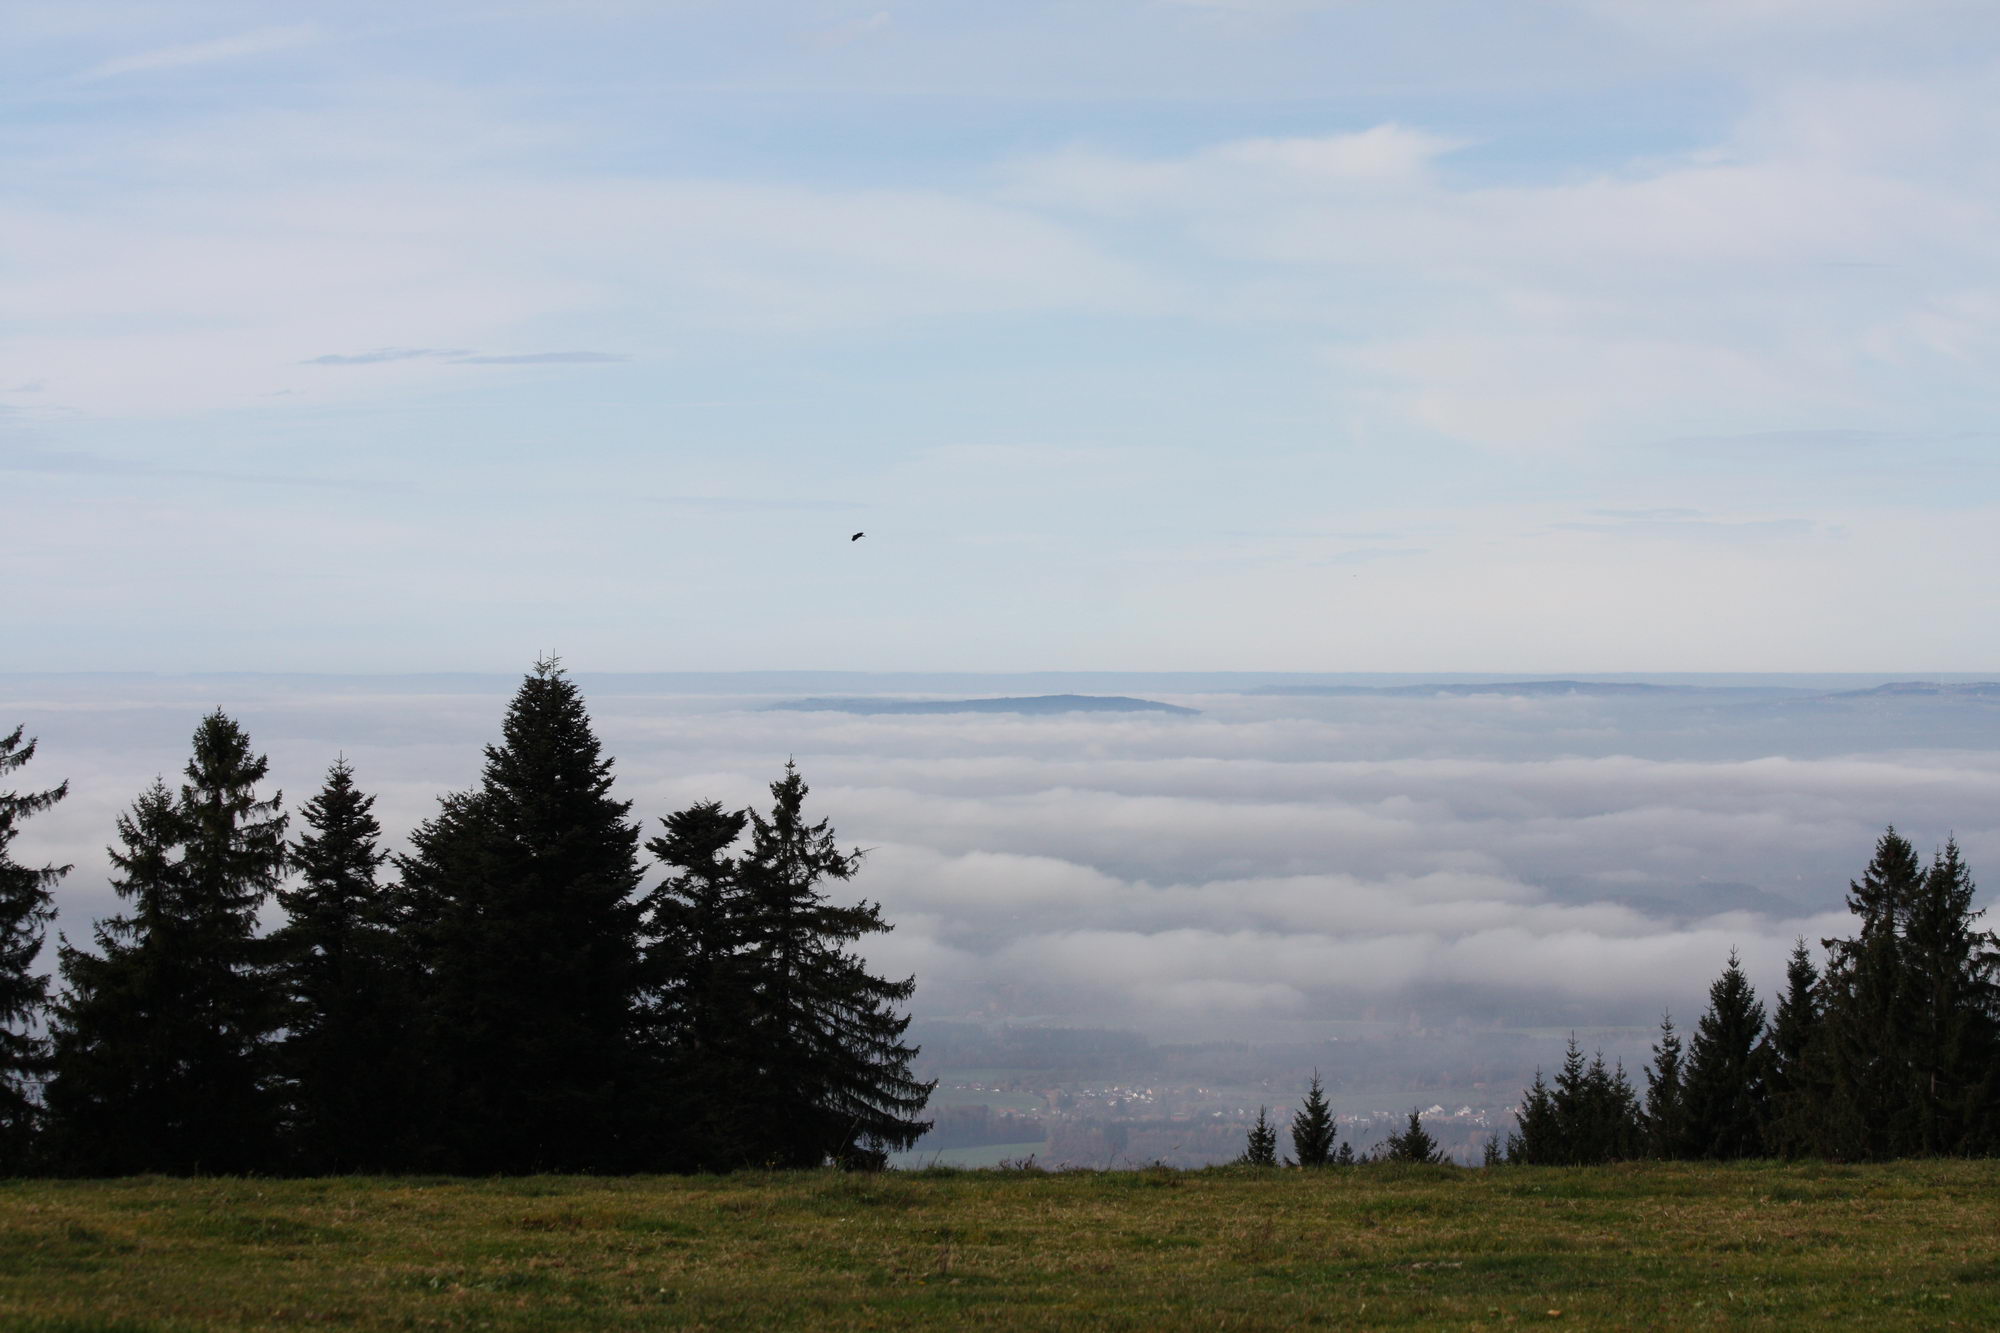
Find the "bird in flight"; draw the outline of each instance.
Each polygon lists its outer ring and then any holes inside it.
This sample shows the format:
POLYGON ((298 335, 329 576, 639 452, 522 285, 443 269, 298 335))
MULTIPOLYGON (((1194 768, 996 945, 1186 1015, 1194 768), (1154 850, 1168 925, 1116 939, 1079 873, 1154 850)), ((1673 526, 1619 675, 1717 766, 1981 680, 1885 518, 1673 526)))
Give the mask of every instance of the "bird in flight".
POLYGON ((850 542, 857 541, 861 539, 865 534, 865 532, 855 532, 850 538, 850 542))

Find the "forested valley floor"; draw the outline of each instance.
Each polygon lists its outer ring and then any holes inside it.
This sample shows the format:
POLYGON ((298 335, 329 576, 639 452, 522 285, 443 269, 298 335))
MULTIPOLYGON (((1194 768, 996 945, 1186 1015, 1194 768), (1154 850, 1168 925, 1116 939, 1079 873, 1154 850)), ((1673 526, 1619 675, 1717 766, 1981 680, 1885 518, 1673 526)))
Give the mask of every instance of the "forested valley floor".
POLYGON ((0 1326, 17 1330, 191 1330, 314 1327, 540 1329, 995 1326, 1004 1328, 1666 1326, 1991 1327, 2000 1322, 2000 1162, 1932 1159, 1878 1164, 1667 1163, 1491 1170, 1377 1164, 1347 1169, 1082 1172, 986 1171, 737 1173, 726 1177, 207 1178, 0 1182, 0 1326))

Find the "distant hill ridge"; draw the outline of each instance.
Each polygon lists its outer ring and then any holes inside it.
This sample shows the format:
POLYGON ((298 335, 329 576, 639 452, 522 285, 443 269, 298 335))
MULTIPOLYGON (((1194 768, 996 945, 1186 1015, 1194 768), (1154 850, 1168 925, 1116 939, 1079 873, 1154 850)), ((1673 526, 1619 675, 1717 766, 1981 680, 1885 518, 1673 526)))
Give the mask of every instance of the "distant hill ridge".
POLYGON ((1354 697, 1359 696, 1418 698, 1490 696, 1521 697, 1621 697, 1680 695, 1789 695, 1798 700, 1860 700, 1878 698, 1949 698, 2000 702, 2000 682, 1943 683, 1918 681, 1894 682, 1858 690, 1820 692, 1791 687, 1664 685, 1634 682, 1581 681, 1560 679, 1510 682, 1463 683, 1453 682, 1384 686, 1342 685, 1267 685, 1248 692, 1260 696, 1354 697))
POLYGON ((1826 697, 1835 698, 1906 697, 1943 697, 1989 699, 2000 700, 2000 682, 1943 683, 1918 681, 1889 683, 1866 689, 1839 692, 1826 697))
POLYGON ((1293 696, 1372 696, 1410 697, 1494 695, 1529 696, 1621 696, 1670 693, 1705 687, 1680 687, 1628 682, 1590 682, 1571 680, 1477 683, 1445 683, 1384 686, 1336 685, 1276 685, 1259 687, 1251 692, 1260 695, 1293 696))
POLYGON ((825 711, 867 715, 977 713, 1000 714, 1054 714, 1088 712, 1144 712, 1194 716, 1201 710, 1132 697, 1064 694, 1057 695, 949 700, 918 700, 871 698, 812 698, 769 705, 767 711, 825 711))

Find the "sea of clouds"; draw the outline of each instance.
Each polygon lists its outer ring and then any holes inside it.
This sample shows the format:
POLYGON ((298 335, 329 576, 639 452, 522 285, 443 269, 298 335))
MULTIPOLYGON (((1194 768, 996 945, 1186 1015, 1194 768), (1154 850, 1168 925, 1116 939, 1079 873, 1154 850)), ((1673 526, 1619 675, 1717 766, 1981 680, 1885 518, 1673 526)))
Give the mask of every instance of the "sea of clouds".
MULTIPOLYGON (((1199 709, 1201 714, 873 715, 769 710, 768 704, 815 691, 811 679, 579 676, 625 796, 646 823, 699 799, 751 805, 792 758, 813 788, 809 807, 868 855, 849 892, 880 902, 895 931, 865 945, 880 970, 918 977, 917 1016, 1130 1027, 1157 1039, 1309 1040, 1335 1021, 1418 1012, 1426 1024, 1648 1025, 1667 1007, 1691 1019, 1731 948, 1768 993, 1793 943, 1846 931, 1842 893, 1891 821, 1926 848, 1955 833, 1977 872, 2000 873, 2000 708, 1968 699, 1820 701, 1812 693, 1645 697, 1286 697, 1227 692, 1228 678, 1104 677, 1091 692, 1142 695, 1199 709)), ((118 814, 156 773, 175 779, 200 714, 220 706, 245 725, 294 810, 344 753, 397 845, 443 793, 473 784, 516 677, 0 677, 0 730, 23 722, 42 749, 11 782, 24 790, 69 781, 69 799, 23 827, 16 854, 76 865, 59 892, 60 930, 80 942, 94 917, 115 909, 103 853, 118 814)), ((919 681, 932 696, 1048 693, 1047 680, 919 681)), ((881 677, 875 692, 910 692, 910 680, 881 677)))

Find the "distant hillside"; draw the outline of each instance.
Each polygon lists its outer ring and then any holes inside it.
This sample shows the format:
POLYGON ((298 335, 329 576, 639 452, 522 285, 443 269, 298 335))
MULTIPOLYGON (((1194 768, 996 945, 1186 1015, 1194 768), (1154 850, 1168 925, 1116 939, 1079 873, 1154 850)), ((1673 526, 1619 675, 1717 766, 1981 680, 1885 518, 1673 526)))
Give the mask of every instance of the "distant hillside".
POLYGON ((1588 682, 1568 680, 1517 682, 1416 684, 1392 686, 1306 685, 1275 685, 1256 688, 1250 693, 1273 696, 1364 696, 1409 697, 1498 695, 1513 696, 1624 696, 1678 693, 1701 687, 1678 687, 1626 682, 1588 682))
POLYGON ((1889 683, 1867 689, 1834 693, 1826 697, 1842 699, 1941 697, 1943 698, 2000 701, 2000 682, 1946 683, 1913 681, 1889 683))
POLYGON ((1149 712, 1193 716, 1200 710, 1155 701, 1121 696, 1058 695, 956 700, 917 700, 874 698, 814 698, 769 705, 771 711, 825 711, 867 715, 980 713, 1041 715, 1086 712, 1149 712))

